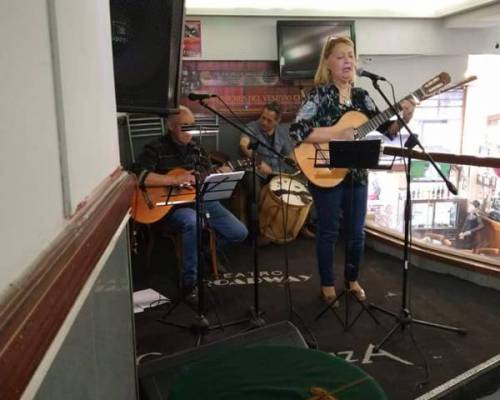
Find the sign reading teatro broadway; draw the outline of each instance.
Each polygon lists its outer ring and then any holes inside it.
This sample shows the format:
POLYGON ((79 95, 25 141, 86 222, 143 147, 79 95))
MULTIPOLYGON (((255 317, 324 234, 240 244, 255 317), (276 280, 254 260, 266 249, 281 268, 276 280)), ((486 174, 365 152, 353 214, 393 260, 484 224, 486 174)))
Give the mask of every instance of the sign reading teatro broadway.
MULTIPOLYGON (((206 281, 208 286, 233 286, 250 285, 254 284, 253 271, 244 272, 224 273, 219 279, 206 281)), ((287 278, 283 271, 260 271, 258 282, 264 284, 280 284, 285 283, 287 278)), ((288 282, 293 283, 301 283, 309 281, 311 279, 311 275, 301 274, 296 275, 288 275, 288 282)))
MULTIPOLYGON (((181 102, 192 109, 195 114, 203 114, 208 112, 203 107, 194 102, 188 100, 188 93, 195 92, 217 94, 238 116, 254 118, 259 116, 265 103, 276 101, 281 104, 284 114, 295 115, 301 102, 301 92, 299 87, 279 80, 277 61, 206 61, 184 60, 182 65, 181 84, 181 102)), ((214 98, 209 104, 216 110, 224 113, 228 111, 224 104, 214 98)))

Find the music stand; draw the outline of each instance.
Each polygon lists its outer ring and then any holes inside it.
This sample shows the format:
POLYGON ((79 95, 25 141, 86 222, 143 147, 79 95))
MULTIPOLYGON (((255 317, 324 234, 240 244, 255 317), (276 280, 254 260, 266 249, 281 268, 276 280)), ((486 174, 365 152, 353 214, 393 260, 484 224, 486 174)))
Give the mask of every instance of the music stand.
POLYGON ((200 185, 200 177, 198 171, 195 175, 196 209, 196 221, 197 243, 198 263, 197 274, 198 300, 195 321, 190 325, 185 325, 165 320, 177 306, 183 301, 182 296, 176 300, 162 317, 159 322, 180 328, 192 330, 196 337, 196 345, 200 345, 205 334, 210 330, 221 328, 238 324, 245 321, 238 321, 225 324, 221 323, 216 311, 216 316, 218 321, 218 325, 211 325, 205 314, 203 272, 202 228, 203 224, 209 220, 209 214, 204 212, 204 201, 215 201, 230 198, 236 185, 243 177, 244 171, 233 172, 217 173, 208 175, 200 185))
MULTIPOLYGON (((329 143, 329 150, 324 150, 320 149, 316 150, 315 164, 327 168, 348 168, 377 169, 381 167, 378 164, 380 154, 381 140, 346 141, 334 140, 329 143), (325 162, 325 152, 328 153, 328 163, 325 162)), ((330 309, 334 314, 346 331, 350 329, 362 314, 363 312, 367 312, 372 319, 378 324, 380 323, 365 303, 352 293, 345 277, 344 287, 338 295, 315 317, 315 322, 319 319, 330 309), (362 308, 350 323, 349 321, 349 297, 353 298, 362 308), (336 303, 343 298, 345 298, 345 317, 343 321, 334 308, 336 303)), ((351 215, 349 215, 349 221, 344 224, 347 228, 345 240, 345 254, 346 260, 344 272, 347 268, 347 262, 348 246, 350 234, 350 225, 351 215)), ((352 195, 352 182, 351 184, 351 197, 352 195)), ((349 212, 352 213, 352 205, 349 212)))
POLYGON ((245 171, 231 171, 233 172, 216 173, 208 175, 205 179, 202 185, 201 190, 203 198, 203 202, 210 201, 227 199, 231 197, 237 183, 243 178, 245 171))

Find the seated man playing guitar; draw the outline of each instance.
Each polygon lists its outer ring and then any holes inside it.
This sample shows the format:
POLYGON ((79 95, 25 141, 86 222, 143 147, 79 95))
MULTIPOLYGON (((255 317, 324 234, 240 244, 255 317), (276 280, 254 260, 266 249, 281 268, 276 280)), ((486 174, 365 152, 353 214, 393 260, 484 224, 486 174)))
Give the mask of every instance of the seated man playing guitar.
MULTIPOLYGON (((206 172, 213 168, 205 151, 192 143, 192 135, 182 130, 183 125, 193 125, 194 117, 191 111, 186 107, 180 105, 180 113, 167 117, 168 134, 145 146, 144 151, 139 155, 131 170, 137 175, 140 188, 176 187, 193 185, 195 181, 194 169, 195 165, 195 158, 199 153, 202 172, 206 172)), ((169 232, 182 234, 183 274, 182 278, 183 292, 186 296, 192 294, 197 278, 197 267, 198 263, 197 252, 196 211, 193 202, 187 204, 177 205, 173 207, 159 207, 160 212, 166 209, 166 214, 159 221, 155 222, 155 227, 169 232)), ((208 224, 216 232, 218 247, 223 246, 227 244, 241 242, 247 237, 248 231, 244 225, 217 201, 204 202, 204 211, 209 215, 208 224)), ((136 218, 140 222, 153 222, 143 220, 136 218)))

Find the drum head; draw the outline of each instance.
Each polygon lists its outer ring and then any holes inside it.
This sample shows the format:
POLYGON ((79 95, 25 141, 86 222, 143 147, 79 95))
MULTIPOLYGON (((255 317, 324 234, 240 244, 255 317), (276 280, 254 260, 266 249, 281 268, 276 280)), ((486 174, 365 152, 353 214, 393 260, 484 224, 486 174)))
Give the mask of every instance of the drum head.
POLYGON ((312 197, 304 184, 290 177, 281 177, 277 176, 272 178, 269 184, 269 188, 274 195, 282 200, 285 204, 302 207, 307 205, 312 201, 312 197))

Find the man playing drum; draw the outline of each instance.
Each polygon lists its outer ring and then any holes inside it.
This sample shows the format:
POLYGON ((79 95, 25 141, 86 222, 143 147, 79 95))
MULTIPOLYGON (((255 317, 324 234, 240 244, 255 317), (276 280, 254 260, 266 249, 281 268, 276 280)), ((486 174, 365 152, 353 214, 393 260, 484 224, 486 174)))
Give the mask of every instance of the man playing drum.
MULTIPOLYGON (((248 130, 259 139, 266 143, 276 151, 288 157, 292 153, 293 147, 288 134, 286 127, 280 125, 282 113, 280 104, 274 101, 266 104, 258 120, 250 122, 247 126, 248 130)), ((267 184, 272 174, 277 174, 280 170, 281 165, 281 172, 288 173, 295 172, 295 169, 291 167, 286 163, 281 161, 268 149, 259 145, 256 150, 256 157, 258 162, 257 171, 261 180, 261 184, 267 184)), ((252 150, 248 147, 256 142, 254 139, 243 133, 240 139, 240 148, 243 154, 248 157, 252 157, 252 150)))
MULTIPOLYGON (((281 105, 274 101, 265 105, 258 120, 250 122, 247 126, 248 130, 260 140, 266 143, 276 151, 288 157, 292 154, 293 147, 286 128, 280 124, 282 114, 281 105)), ((293 162, 289 157, 283 161, 279 159, 270 150, 262 146, 257 146, 256 151, 257 166, 256 170, 258 177, 256 181, 257 185, 257 197, 260 201, 261 225, 264 222, 261 216, 270 210, 264 209, 271 199, 267 197, 269 194, 267 188, 261 193, 261 187, 268 184, 274 176, 280 172, 287 174, 292 174, 298 171, 293 162)), ((243 133, 240 139, 240 148, 243 154, 248 157, 252 156, 252 148, 255 144, 256 140, 243 133)), ((270 237, 264 233, 269 231, 270 226, 265 227, 261 227, 261 232, 265 236, 259 238, 259 244, 263 245, 275 240, 274 234, 270 237)), ((266 221, 270 220, 268 215, 265 219, 266 221)), ((251 182, 248 183, 247 187, 251 187, 251 182)), ((283 190, 287 189, 285 184, 283 190)), ((248 178, 253 178, 249 174, 248 178)), ((280 240, 277 242, 284 242, 280 240)))

